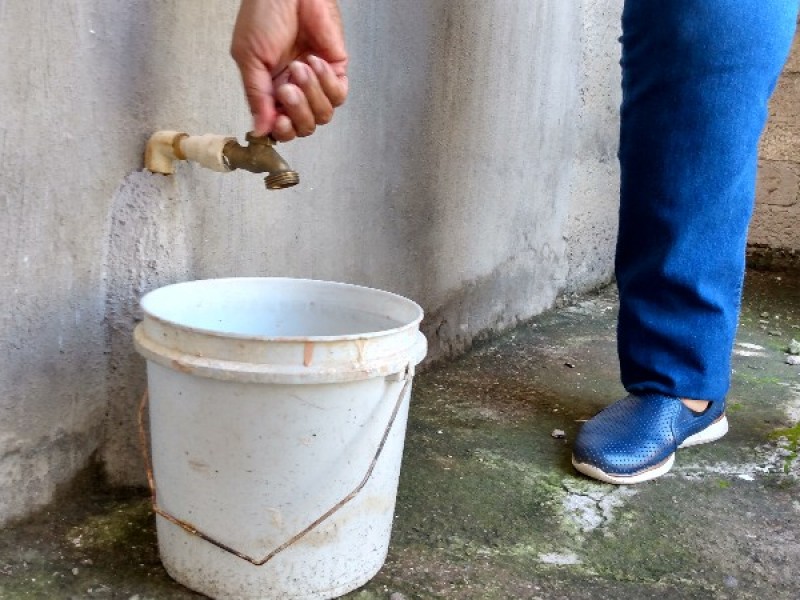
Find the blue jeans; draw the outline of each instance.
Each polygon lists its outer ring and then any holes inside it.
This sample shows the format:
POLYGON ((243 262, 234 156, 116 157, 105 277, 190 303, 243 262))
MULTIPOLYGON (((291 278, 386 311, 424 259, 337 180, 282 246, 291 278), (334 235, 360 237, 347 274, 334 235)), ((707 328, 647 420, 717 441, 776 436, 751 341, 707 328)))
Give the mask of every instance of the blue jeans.
POLYGON ((746 237, 754 200, 758 142, 767 117, 767 104, 790 47, 797 19, 798 0, 626 0, 623 13, 621 130, 620 134, 621 200, 616 272, 620 298, 618 346, 623 386, 632 394, 655 392, 678 397, 716 401, 724 399, 730 381, 730 357, 736 331, 744 272, 746 237))

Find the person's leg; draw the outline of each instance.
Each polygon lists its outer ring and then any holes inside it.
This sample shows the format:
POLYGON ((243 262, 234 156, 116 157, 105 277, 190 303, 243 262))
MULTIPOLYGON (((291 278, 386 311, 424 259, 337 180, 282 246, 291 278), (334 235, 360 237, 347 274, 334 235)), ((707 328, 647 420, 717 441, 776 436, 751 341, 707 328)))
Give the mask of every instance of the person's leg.
POLYGON ((598 471, 622 476, 620 483, 651 478, 669 469, 675 449, 683 443, 699 443, 724 434, 721 420, 730 374, 730 356, 737 324, 742 283, 747 229, 752 210, 759 138, 767 117, 767 103, 790 47, 797 16, 798 0, 626 0, 624 8, 622 46, 623 97, 620 135, 621 199, 616 271, 620 300, 618 343, 622 382, 631 396, 586 424, 576 440, 574 459, 577 468, 595 477, 598 471), (680 398, 711 401, 709 408, 699 416, 680 405, 680 398), (675 432, 676 420, 683 423, 682 433, 675 432), (717 427, 704 440, 702 430, 717 427), (612 421, 621 419, 629 422, 618 427, 612 421))
POLYGON ((720 402, 729 389, 730 355, 737 323, 744 264, 746 235, 754 198, 758 143, 767 115, 767 102, 788 52, 796 21, 798 0, 628 0, 623 13, 623 96, 620 145, 621 201, 616 270, 621 302, 618 332, 619 355, 623 384, 631 394, 654 393, 720 402))

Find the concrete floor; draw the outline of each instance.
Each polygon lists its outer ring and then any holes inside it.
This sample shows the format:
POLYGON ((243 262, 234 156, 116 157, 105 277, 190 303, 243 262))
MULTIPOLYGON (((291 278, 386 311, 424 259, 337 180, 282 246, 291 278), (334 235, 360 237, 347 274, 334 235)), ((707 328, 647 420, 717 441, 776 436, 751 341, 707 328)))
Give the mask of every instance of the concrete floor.
MULTIPOLYGON (((346 597, 360 600, 430 598, 488 599, 501 598, 583 599, 702 598, 800 598, 800 467, 796 461, 800 415, 800 366, 787 366, 785 350, 793 337, 800 340, 800 273, 751 272, 748 277, 729 400, 730 435, 716 444, 680 451, 674 471, 660 480, 628 489, 594 483, 572 472, 569 446, 581 421, 621 395, 615 358, 615 296, 612 289, 541 317, 507 336, 482 345, 458 361, 428 370, 416 379, 395 527, 389 557, 383 570, 368 586, 346 597), (564 430, 565 440, 552 436, 556 429, 564 430)), ((3 600, 111 598, 129 600, 186 600, 200 597, 170 580, 158 562, 152 515, 146 498, 138 491, 108 491, 88 477, 47 511, 0 533, 0 596, 3 600)))

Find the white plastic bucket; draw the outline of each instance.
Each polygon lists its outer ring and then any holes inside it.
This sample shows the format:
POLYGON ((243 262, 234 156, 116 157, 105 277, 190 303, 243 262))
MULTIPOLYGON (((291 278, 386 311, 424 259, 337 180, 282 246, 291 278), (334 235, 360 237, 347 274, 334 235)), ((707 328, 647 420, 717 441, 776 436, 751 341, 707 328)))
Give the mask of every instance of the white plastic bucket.
POLYGON ((383 291, 339 283, 279 278, 239 278, 197 281, 171 285, 147 294, 141 302, 145 317, 135 330, 136 349, 147 359, 154 498, 161 560, 172 577, 190 588, 216 599, 320 599, 337 597, 366 583, 381 567, 387 554, 397 489, 413 370, 426 354, 427 344, 418 327, 423 315, 420 306, 405 298, 383 291))

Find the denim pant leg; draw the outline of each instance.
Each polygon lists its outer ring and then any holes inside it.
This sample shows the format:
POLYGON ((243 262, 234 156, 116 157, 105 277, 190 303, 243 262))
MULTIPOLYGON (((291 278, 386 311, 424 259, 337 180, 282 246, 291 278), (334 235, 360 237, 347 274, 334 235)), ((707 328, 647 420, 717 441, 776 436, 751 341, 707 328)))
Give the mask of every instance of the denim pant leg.
POLYGON ((747 230, 752 211, 759 137, 765 124, 768 100, 789 50, 797 18, 798 0, 626 0, 623 13, 622 62, 623 96, 620 133, 621 201, 616 273, 620 297, 618 344, 622 381, 629 394, 651 392, 696 399, 723 400, 729 386, 731 353, 739 312, 747 230))

